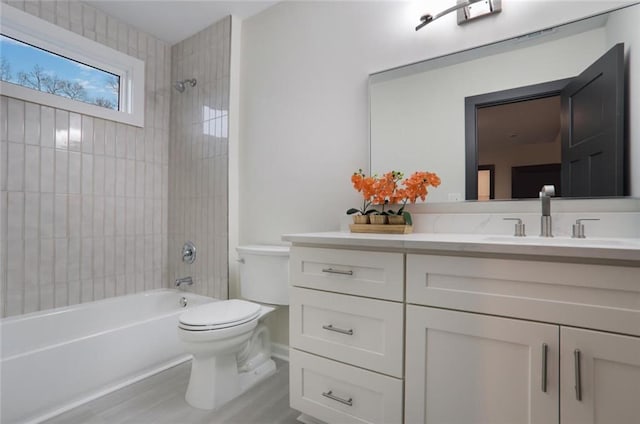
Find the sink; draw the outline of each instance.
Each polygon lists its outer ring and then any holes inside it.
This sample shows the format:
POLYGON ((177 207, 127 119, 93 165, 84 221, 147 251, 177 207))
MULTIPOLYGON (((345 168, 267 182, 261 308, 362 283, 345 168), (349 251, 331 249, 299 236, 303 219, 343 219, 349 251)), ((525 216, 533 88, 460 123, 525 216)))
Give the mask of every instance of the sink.
POLYGON ((617 239, 595 238, 584 238, 584 239, 565 237, 550 237, 552 238, 534 236, 530 237, 500 236, 488 236, 483 238, 483 241, 488 242, 523 245, 558 246, 584 247, 597 248, 615 248, 640 249, 640 239, 627 239, 623 238, 617 239))

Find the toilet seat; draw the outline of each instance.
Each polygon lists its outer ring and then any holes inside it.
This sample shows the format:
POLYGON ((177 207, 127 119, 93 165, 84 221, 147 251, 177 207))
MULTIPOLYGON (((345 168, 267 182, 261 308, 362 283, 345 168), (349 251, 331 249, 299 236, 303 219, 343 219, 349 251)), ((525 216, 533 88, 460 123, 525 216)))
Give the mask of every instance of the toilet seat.
POLYGON ((238 326, 258 318, 261 311, 261 306, 257 304, 237 299, 225 300, 227 301, 214 302, 199 306, 182 314, 179 319, 179 328, 189 331, 210 331, 228 328, 238 326))

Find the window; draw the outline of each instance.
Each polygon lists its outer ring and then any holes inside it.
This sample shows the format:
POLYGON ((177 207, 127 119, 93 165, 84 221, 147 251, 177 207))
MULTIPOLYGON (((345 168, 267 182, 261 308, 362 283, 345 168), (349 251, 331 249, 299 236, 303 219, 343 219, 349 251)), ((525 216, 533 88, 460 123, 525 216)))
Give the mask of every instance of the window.
POLYGON ((143 127, 144 122, 144 62, 78 35, 9 6, 3 5, 0 41, 0 86, 2 94, 63 109, 143 127))

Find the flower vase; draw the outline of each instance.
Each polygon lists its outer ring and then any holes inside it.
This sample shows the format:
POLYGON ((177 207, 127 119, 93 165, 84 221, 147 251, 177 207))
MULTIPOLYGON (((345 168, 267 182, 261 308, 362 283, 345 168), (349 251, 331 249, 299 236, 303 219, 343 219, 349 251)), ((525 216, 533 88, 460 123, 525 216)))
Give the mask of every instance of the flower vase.
POLYGON ((353 215, 353 223, 356 224, 368 224, 369 222, 369 216, 367 215, 353 215))
POLYGON ((391 225, 405 225, 405 218, 401 215, 389 215, 388 218, 388 223, 391 225))
POLYGON ((379 225, 386 224, 387 222, 387 216, 385 215, 370 215, 369 219, 371 224, 375 224, 379 225))

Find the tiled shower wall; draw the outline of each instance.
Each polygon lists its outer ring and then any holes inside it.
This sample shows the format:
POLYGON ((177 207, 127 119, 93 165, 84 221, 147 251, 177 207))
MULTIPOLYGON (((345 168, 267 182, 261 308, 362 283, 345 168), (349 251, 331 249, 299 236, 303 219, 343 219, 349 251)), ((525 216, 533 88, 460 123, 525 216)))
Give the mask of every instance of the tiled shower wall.
POLYGON ((167 286, 168 159, 171 53, 169 45, 78 1, 1 1, 96 41, 145 61, 145 128, 139 128, 1 96, 0 173, 0 244, 1 316, 7 316, 167 286))
POLYGON ((171 282, 179 277, 192 276, 194 280, 193 291, 218 298, 228 298, 228 202, 227 198, 229 70, 231 18, 228 17, 172 47, 172 81, 197 78, 197 85, 193 87, 187 86, 183 93, 173 92, 171 99, 171 127, 169 163, 169 272, 171 282), (197 249, 197 258, 194 264, 186 265, 181 260, 181 246, 188 240, 193 241, 197 249))

